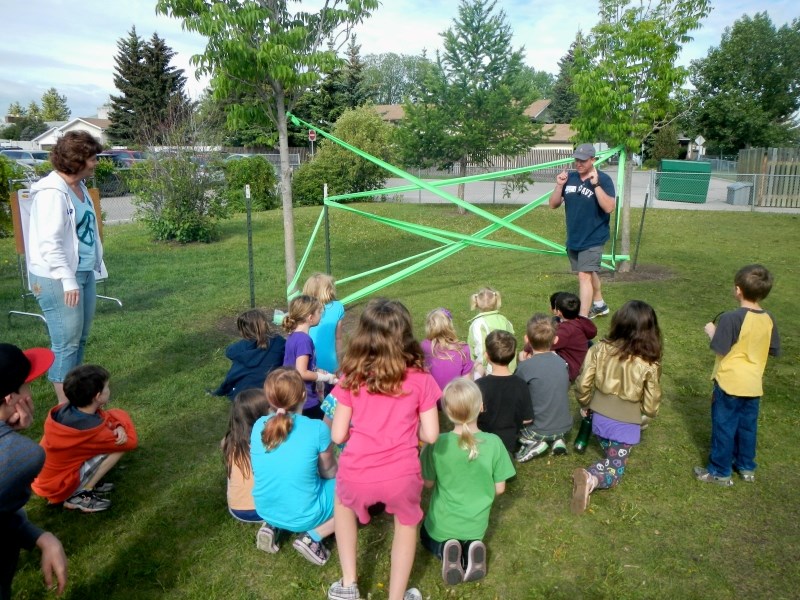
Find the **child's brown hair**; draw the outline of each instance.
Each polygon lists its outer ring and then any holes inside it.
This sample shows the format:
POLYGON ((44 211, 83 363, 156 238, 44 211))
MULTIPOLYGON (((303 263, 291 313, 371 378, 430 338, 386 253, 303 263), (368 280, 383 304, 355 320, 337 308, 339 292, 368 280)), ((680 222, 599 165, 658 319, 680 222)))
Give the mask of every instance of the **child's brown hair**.
POLYGON ((757 302, 766 298, 770 293, 773 283, 773 276, 763 265, 757 264, 753 264, 742 267, 736 274, 734 280, 735 285, 740 289, 743 298, 748 301, 757 302))
POLYGON ((509 365, 515 359, 517 343, 514 335, 507 331, 503 330, 494 330, 487 335, 485 342, 486 353, 490 361, 495 364, 503 366, 509 365))
POLYGON ((556 331, 552 317, 541 313, 535 313, 529 320, 526 327, 526 334, 528 341, 533 349, 541 352, 550 350, 556 335, 556 331))
POLYGON ((261 435, 261 440, 267 452, 272 451, 283 443, 291 432, 294 424, 293 414, 299 405, 304 402, 306 391, 305 384, 296 368, 281 367, 274 370, 268 375, 264 385, 264 392, 270 407, 274 409, 276 414, 266 422, 261 435))
POLYGON ((222 450, 229 477, 234 464, 239 468, 245 478, 249 478, 252 471, 250 459, 250 437, 253 426, 258 419, 269 412, 269 404, 262 389, 249 389, 238 393, 232 402, 228 429, 222 442, 222 450))
POLYGON ((265 312, 259 309, 251 309, 239 315, 237 319, 237 328, 242 338, 256 342, 257 347, 264 349, 268 348, 270 338, 273 332, 268 318, 265 312))
POLYGON ((288 312, 284 317, 282 325, 285 331, 290 333, 294 331, 298 325, 310 319, 317 311, 322 309, 322 305, 319 300, 311 296, 305 295, 301 295, 292 299, 289 305, 288 312))

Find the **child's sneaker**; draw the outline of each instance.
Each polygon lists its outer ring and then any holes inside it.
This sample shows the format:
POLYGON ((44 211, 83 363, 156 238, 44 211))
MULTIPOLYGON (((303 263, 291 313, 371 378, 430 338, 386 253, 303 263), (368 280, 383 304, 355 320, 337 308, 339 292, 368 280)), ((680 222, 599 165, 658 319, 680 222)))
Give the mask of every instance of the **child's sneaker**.
POLYGON ((423 600, 423 597, 420 591, 416 588, 411 588, 406 591, 404 595, 403 600, 423 600))
POLYGON ((588 318, 591 319, 609 314, 610 310, 607 304, 603 303, 600 307, 594 304, 593 303, 589 311, 588 318))
POLYGON ((86 513, 100 512, 108 509, 111 505, 111 500, 100 498, 92 490, 80 490, 64 502, 63 507, 72 510, 79 510, 86 513))
POLYGON ((467 555, 468 556, 467 567, 464 576, 464 581, 469 582, 476 581, 485 577, 487 571, 486 554, 486 547, 482 541, 473 541, 469 547, 467 555))
POLYGON ((558 439, 553 442, 551 447, 552 455, 557 456, 567 455, 567 448, 565 443, 562 439, 558 439))
POLYGON ((547 442, 543 441, 539 441, 538 443, 528 444, 524 444, 516 454, 515 457, 518 462, 523 463, 528 461, 547 452, 549 446, 547 442))
POLYGON ((293 547, 305 558, 316 565, 324 565, 328 560, 331 552, 325 547, 322 541, 314 541, 307 533, 297 537, 293 543, 293 547))
POLYGON ((588 508, 590 495, 594 487, 594 476, 586 470, 582 468, 578 468, 573 471, 573 493, 571 503, 571 512, 576 515, 582 514, 588 508))
POLYGON ((447 585, 455 585, 464 581, 464 569, 462 565, 462 548, 460 542, 454 539, 451 539, 444 543, 442 558, 442 578, 447 585))
POLYGON ((257 534, 257 549, 269 553, 277 553, 279 550, 279 546, 277 538, 277 530, 265 522, 260 528, 257 534))
POLYGON ((709 483, 711 483, 725 487, 729 487, 735 485, 731 477, 720 477, 712 475, 706 468, 696 466, 693 470, 695 478, 699 481, 709 483))
POLYGON ((109 482, 105 482, 97 485, 93 488, 93 492, 100 494, 107 494, 113 491, 115 487, 113 483, 109 482))
POLYGON ((739 474, 741 478, 744 482, 753 483, 755 482, 755 475, 754 471, 740 470, 739 474))
POLYGON ((343 580, 340 580, 334 583, 329 587, 328 594, 328 600, 361 600, 358 587, 356 583, 351 584, 347 586, 343 586, 343 580))

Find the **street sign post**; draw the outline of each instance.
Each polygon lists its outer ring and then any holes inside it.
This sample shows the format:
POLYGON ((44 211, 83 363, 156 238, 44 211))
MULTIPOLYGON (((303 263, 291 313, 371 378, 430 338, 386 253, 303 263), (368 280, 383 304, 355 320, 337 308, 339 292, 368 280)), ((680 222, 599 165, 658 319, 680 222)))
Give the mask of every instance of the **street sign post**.
POLYGON ((311 147, 311 154, 313 158, 314 152, 314 143, 316 139, 316 131, 312 129, 308 129, 308 137, 311 147))

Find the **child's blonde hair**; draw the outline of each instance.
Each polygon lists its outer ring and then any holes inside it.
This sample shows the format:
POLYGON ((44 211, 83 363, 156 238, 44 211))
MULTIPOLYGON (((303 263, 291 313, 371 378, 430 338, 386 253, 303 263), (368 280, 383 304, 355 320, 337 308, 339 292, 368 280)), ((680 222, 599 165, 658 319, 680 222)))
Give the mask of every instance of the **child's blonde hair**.
POLYGON ((237 319, 237 328, 242 338, 256 342, 257 347, 264 349, 268 347, 272 331, 269 321, 265 312, 259 309, 251 309, 239 315, 237 319))
POLYGON ((441 358, 453 358, 446 352, 449 350, 463 352, 463 343, 458 338, 454 328, 450 311, 444 308, 438 308, 429 312, 426 317, 425 329, 426 339, 431 340, 431 352, 435 357, 439 351, 441 358))
POLYGON ((321 273, 314 273, 308 278, 303 287, 302 294, 316 298, 324 306, 336 299, 336 294, 335 281, 333 277, 329 275, 321 273))
POLYGON ((471 310, 480 310, 481 312, 497 310, 501 307, 501 297, 499 292, 489 287, 483 287, 476 293, 471 296, 470 305, 471 310))
POLYGON ((320 301, 313 297, 306 295, 301 295, 293 298, 289 305, 288 312, 284 317, 282 325, 287 332, 292 332, 296 329, 298 325, 307 321, 319 310, 322 308, 320 301))
POLYGON ((414 338, 410 313, 403 304, 397 301, 379 298, 370 301, 361 315, 357 328, 349 343, 341 365, 341 371, 345 374, 339 385, 355 393, 363 386, 372 394, 398 395, 408 368, 424 369, 424 355, 419 344, 414 338))
POLYGON ((552 316, 549 316, 542 313, 536 313, 529 319, 526 329, 526 335, 531 346, 534 350, 542 352, 550 350, 556 335, 556 329, 554 325, 552 316))
POLYGON ((267 452, 274 450, 284 442, 292 430, 294 422, 293 415, 298 405, 304 402, 306 393, 305 384, 297 370, 293 368, 282 367, 274 370, 267 376, 264 386, 264 393, 270 406, 277 414, 266 422, 261 435, 261 440, 267 452))
POLYGON ((476 421, 482 409, 482 397, 480 389, 473 381, 465 378, 456 378, 447 384, 443 391, 443 404, 444 410, 449 419, 456 425, 461 425, 462 429, 459 439, 459 447, 468 452, 468 458, 471 462, 479 455, 478 441, 467 425, 476 421))

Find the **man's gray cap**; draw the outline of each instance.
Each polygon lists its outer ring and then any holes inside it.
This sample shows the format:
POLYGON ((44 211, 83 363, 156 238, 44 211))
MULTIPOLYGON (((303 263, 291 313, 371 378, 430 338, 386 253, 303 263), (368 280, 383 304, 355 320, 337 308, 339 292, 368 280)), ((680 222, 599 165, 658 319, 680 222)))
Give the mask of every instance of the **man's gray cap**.
POLYGON ((596 152, 594 146, 590 143, 586 143, 579 145, 573 154, 573 158, 580 160, 587 160, 596 156, 596 152))

